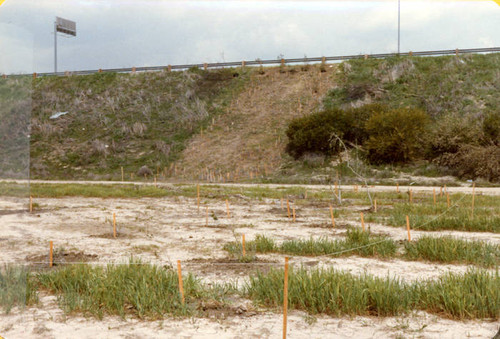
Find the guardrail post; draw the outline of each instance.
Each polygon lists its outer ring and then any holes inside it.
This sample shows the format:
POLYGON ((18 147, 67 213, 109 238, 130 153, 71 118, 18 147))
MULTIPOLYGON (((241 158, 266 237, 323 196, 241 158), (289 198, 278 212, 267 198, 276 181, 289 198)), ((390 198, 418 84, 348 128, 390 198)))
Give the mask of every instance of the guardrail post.
POLYGON ((170 65, 168 65, 167 70, 169 72, 173 71, 172 70, 172 66, 170 65))
POLYGON ((204 70, 206 71, 208 67, 208 65, 209 64, 205 63, 203 65, 204 70))

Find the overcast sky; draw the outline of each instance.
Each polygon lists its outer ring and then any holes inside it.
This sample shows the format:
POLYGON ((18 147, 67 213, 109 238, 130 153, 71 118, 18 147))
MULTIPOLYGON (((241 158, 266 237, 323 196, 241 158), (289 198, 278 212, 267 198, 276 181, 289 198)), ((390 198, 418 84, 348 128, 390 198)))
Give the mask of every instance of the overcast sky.
MULTIPOLYGON (((264 59, 274 59, 281 55, 288 58, 393 52, 397 52, 397 24, 398 0, 372 1, 235 1, 89 0, 6 0, 0 7, 0 73, 53 72, 54 45, 53 24, 56 15, 77 22, 77 38, 58 37, 58 71, 141 66, 264 59)), ((401 0, 401 52, 409 51, 500 46, 500 6, 492 1, 413 1, 401 0)))

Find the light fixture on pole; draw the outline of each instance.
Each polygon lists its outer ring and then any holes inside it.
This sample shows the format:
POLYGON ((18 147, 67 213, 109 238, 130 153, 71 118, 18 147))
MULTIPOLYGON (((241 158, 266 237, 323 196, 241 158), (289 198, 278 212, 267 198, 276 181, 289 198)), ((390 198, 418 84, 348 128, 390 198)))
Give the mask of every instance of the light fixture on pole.
POLYGON ((72 36, 76 36, 76 22, 72 21, 58 17, 55 18, 54 27, 54 73, 57 73, 57 32, 59 32, 72 36))

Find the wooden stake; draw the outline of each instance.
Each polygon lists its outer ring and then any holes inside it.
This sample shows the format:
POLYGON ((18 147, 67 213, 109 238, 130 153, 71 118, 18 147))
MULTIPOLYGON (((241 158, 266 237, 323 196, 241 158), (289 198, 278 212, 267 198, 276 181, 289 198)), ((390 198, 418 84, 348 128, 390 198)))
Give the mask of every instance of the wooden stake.
POLYGON ((475 194, 475 183, 473 183, 472 194, 472 212, 471 216, 473 219, 474 215, 474 210, 475 194))
POLYGON ((246 255, 245 240, 245 236, 243 233, 242 238, 242 252, 244 258, 246 255))
POLYGON ((208 205, 206 208, 206 226, 208 226, 208 205))
POLYGON ((441 198, 443 194, 443 188, 441 185, 440 190, 440 194, 439 194, 441 198))
POLYGON ((304 199, 307 199, 307 193, 308 193, 306 188, 305 190, 304 199))
POLYGON ((29 203, 29 212, 32 213, 33 213, 33 200, 31 195, 30 194, 29 203))
POLYGON ((433 188, 433 202, 435 206, 436 204, 436 190, 437 189, 433 188))
POLYGON ((287 199, 287 213, 289 219, 291 217, 290 210, 289 199, 287 199))
POLYGON ((281 209, 283 209, 283 198, 281 198, 281 209))
POLYGON ((200 187, 198 183, 197 186, 197 203, 198 213, 200 209, 200 187))
POLYGON ((286 339, 287 329, 287 317, 288 297, 288 264, 289 258, 285 256, 285 262, 284 279, 284 283, 283 304, 283 339, 286 339))
POLYGON ((117 214, 113 213, 113 237, 116 238, 116 215, 117 214))
POLYGON ((52 267, 53 265, 53 241, 50 241, 49 244, 49 266, 52 267))
POLYGON ((332 224, 332 227, 335 228, 335 222, 333 210, 331 203, 330 205, 330 212, 332 224))
POLYGON ((227 214, 227 217, 230 218, 230 213, 228 200, 226 199, 227 214))
POLYGON ((360 214, 362 227, 363 232, 365 232, 364 216, 365 215, 361 212, 360 214))
POLYGON ((121 168, 121 175, 122 183, 124 180, 124 171, 122 166, 121 168))
POLYGON ((335 181, 335 194, 338 198, 338 181, 335 181))
POLYGON ((413 190, 409 189, 409 202, 412 203, 413 202, 412 195, 412 191, 413 190))
POLYGON ((378 200, 374 199, 374 212, 377 213, 377 201, 378 200))
POLYGON ((294 205, 292 210, 293 218, 293 222, 297 221, 296 220, 295 206, 294 205))
POLYGON ((449 209, 451 205, 450 201, 450 197, 448 192, 446 192, 447 202, 447 206, 449 209))
POLYGON ((181 296, 182 303, 184 306, 185 302, 185 298, 184 293, 182 276, 181 265, 181 261, 179 260, 178 259, 177 264, 178 277, 179 285, 179 289, 181 296))
POLYGON ((407 214, 406 217, 407 230, 408 234, 408 241, 411 241, 410 228, 410 224, 409 217, 407 214))

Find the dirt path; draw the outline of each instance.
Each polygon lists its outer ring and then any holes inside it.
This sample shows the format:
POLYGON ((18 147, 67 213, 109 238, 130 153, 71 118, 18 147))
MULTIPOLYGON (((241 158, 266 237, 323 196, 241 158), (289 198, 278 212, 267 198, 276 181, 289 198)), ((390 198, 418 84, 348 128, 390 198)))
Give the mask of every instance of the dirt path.
MULTIPOLYGON (((194 182, 159 182, 156 184, 152 182, 130 181, 85 181, 71 180, 67 181, 59 180, 32 180, 29 182, 39 184, 71 184, 94 185, 138 185, 166 187, 174 185, 194 185, 194 182)), ((212 185, 234 187, 260 187, 273 189, 297 187, 306 188, 309 190, 332 190, 332 185, 317 185, 295 184, 254 184, 232 183, 200 183, 200 185, 212 185)), ((439 186, 405 186, 399 186, 400 192, 406 192, 410 189, 415 193, 432 193, 434 189, 439 190, 439 186)), ((375 192, 396 192, 396 186, 389 186, 379 185, 366 187, 357 185, 360 192, 364 191, 375 192)), ((495 196, 500 195, 500 187, 475 187, 475 194, 491 195, 495 196)), ((473 187, 469 186, 461 186, 457 187, 448 187, 445 189, 451 193, 461 193, 472 194, 473 187)), ((340 190, 347 190, 351 191, 355 189, 356 185, 339 185, 340 190)), ((13 182, 23 184, 28 184, 28 180, 5 180, 5 182, 13 182)))

